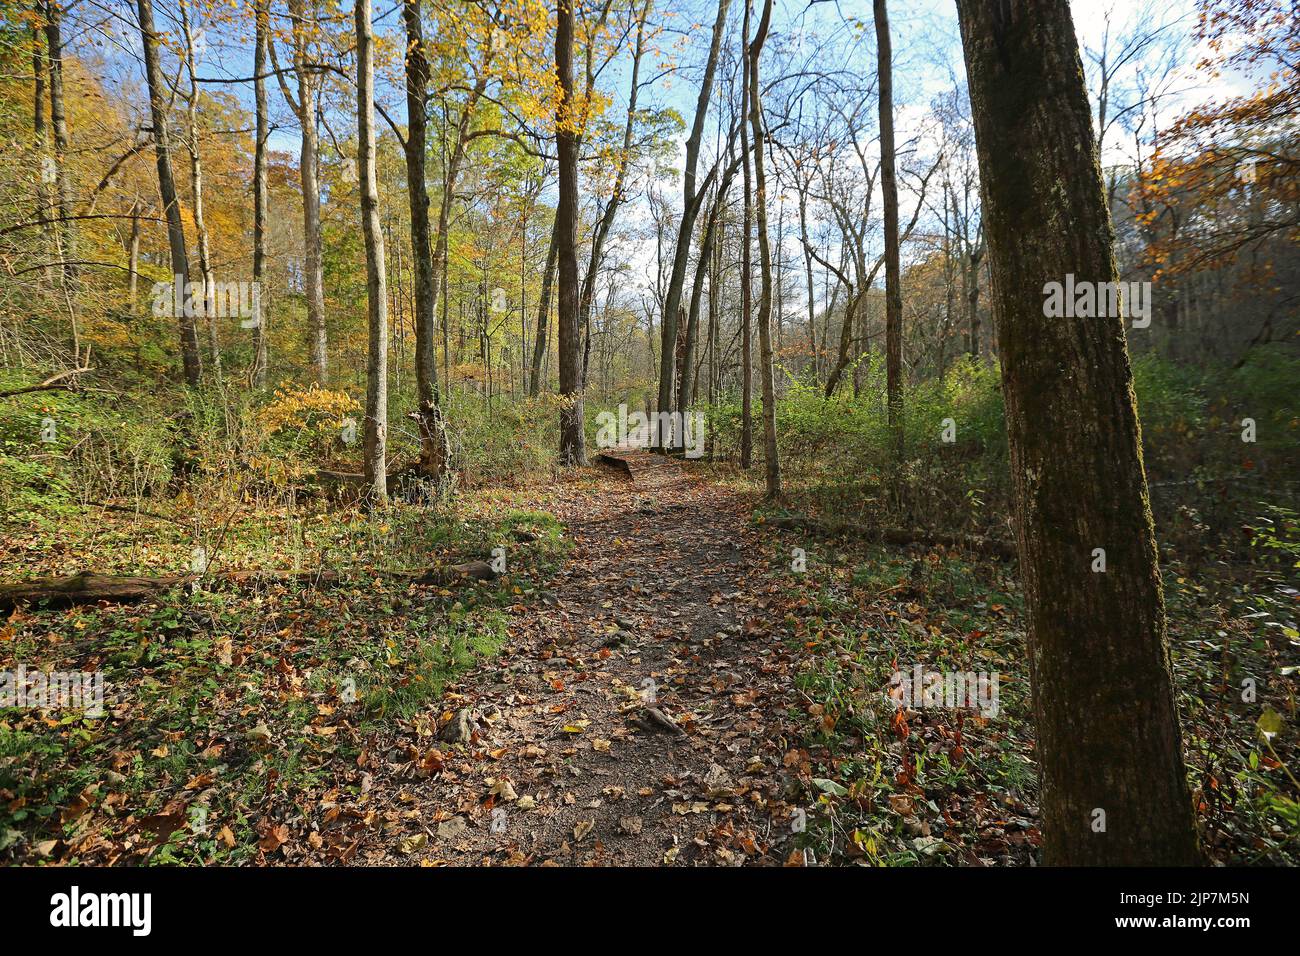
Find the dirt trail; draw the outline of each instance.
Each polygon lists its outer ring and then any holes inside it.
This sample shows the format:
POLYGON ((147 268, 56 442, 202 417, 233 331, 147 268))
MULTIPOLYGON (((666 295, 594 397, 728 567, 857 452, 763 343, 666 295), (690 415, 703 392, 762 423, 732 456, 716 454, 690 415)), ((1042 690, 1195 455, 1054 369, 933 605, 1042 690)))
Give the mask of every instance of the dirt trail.
POLYGON ((445 760, 441 772, 413 786, 404 800, 415 805, 430 837, 409 861, 467 864, 704 864, 779 863, 790 853, 791 813, 782 761, 789 744, 781 737, 784 713, 794 699, 790 684, 793 666, 774 625, 775 588, 765 582, 771 569, 741 499, 687 477, 677 463, 635 451, 621 453, 630 475, 606 466, 596 494, 563 497, 559 515, 575 547, 536 604, 517 616, 505 653, 462 680, 451 699, 473 715, 473 739, 467 746, 440 744, 445 760))

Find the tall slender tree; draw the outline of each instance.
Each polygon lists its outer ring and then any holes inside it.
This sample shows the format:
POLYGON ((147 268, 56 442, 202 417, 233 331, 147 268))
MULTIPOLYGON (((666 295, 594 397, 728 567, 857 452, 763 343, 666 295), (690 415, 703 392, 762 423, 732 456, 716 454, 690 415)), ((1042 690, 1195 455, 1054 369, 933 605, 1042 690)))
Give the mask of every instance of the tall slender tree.
POLYGON ((254 214, 253 281, 259 291, 255 299, 257 311, 253 328, 253 363, 250 373, 250 383, 255 390, 265 389, 267 380, 269 339, 268 311, 264 306, 267 235, 269 210, 268 171, 268 141, 270 130, 266 78, 270 24, 269 19, 269 0, 254 0, 255 30, 254 73, 255 127, 254 175, 253 180, 254 214))
POLYGON ((751 11, 751 0, 744 0, 745 5, 742 26, 742 50, 741 133, 741 149, 743 164, 743 204, 741 240, 741 320, 742 410, 740 456, 740 466, 747 471, 752 465, 753 425, 752 408, 752 301, 751 232, 753 203, 752 197, 751 154, 749 127, 744 118, 748 113, 750 90, 749 74, 751 67, 750 59, 744 52, 749 42, 751 11))
MULTIPOLYGON (((417 394, 417 416, 420 438, 422 472, 436 482, 441 481, 448 466, 450 448, 445 429, 438 384, 436 345, 437 276, 430 236, 429 201, 426 178, 427 136, 427 112, 429 65, 424 43, 421 0, 403 0, 403 11, 407 45, 405 64, 408 130, 404 145, 411 226, 411 240, 414 263, 415 350, 417 394)), ((439 244, 444 256, 446 238, 440 231, 439 244)), ((451 199, 443 195, 444 208, 451 199)))
POLYGON ((213 273, 209 234, 205 214, 203 167, 198 120, 199 108, 198 59, 200 47, 190 15, 190 3, 185 0, 178 0, 183 47, 182 60, 190 83, 185 95, 186 109, 186 134, 183 139, 190 161, 191 204, 196 236, 202 290, 198 302, 198 316, 206 320, 212 373, 219 383, 222 377, 221 351, 215 304, 215 279, 213 273))
POLYGON ((558 304, 557 326, 559 355, 560 429, 560 461, 565 466, 586 464, 580 345, 579 304, 579 282, 577 257, 578 183, 577 166, 579 119, 575 102, 573 74, 574 0, 559 0, 555 38, 555 63, 560 85, 561 97, 557 108, 556 129, 559 180, 555 232, 557 252, 558 304))
POLYGON ((1020 562, 1028 611, 1029 655, 1040 770, 1044 862, 1051 864, 1195 864, 1199 857, 1168 655, 1164 607, 1123 318, 1045 318, 1044 286, 1073 274, 1076 283, 1117 282, 1113 239, 1076 37, 1067 0, 957 0, 970 87, 1007 419, 1020 562))
POLYGON ((355 0, 354 14, 357 51, 358 174, 361 198, 361 222, 365 244, 369 335, 367 370, 366 415, 363 449, 365 492, 371 507, 387 502, 386 448, 387 404, 388 298, 383 230, 379 213, 376 168, 376 138, 374 124, 374 66, 370 0, 355 0))
POLYGON ((892 85, 892 50, 887 11, 887 0, 873 0, 879 84, 879 116, 881 155, 881 182, 883 199, 886 288, 886 378, 888 423, 894 459, 901 462, 903 451, 902 342, 902 309, 898 209, 892 85))
POLYGON ((765 0, 753 40, 748 47, 749 71, 749 115, 754 141, 753 151, 756 225, 760 257, 761 287, 757 320, 760 346, 760 373, 763 407, 765 474, 766 495, 770 498, 778 498, 782 492, 777 441, 772 335, 773 288, 772 257, 768 232, 766 179, 763 147, 765 139, 760 89, 760 65, 761 53, 769 31, 772 11, 772 0, 765 0))
POLYGON ((308 318, 308 352, 314 379, 323 386, 328 380, 328 340, 325 315, 319 174, 319 144, 318 117, 321 71, 312 58, 313 38, 318 28, 315 0, 287 0, 291 25, 292 67, 296 79, 297 97, 291 92, 285 73, 279 67, 273 41, 268 47, 284 99, 299 121, 300 133, 299 172, 303 206, 304 285, 308 318))
POLYGON ((64 68, 62 28, 62 6, 55 0, 45 3, 50 113, 50 124, 53 132, 59 226, 58 235, 65 288, 71 288, 77 277, 75 238, 73 227, 73 190, 68 162, 70 146, 64 85, 64 68))
MULTIPOLYGON (((152 0, 136 0, 154 139, 160 194, 166 220, 173 280, 180 290, 173 300, 184 299, 189 280, 189 266, 182 217, 171 160, 171 142, 165 86, 159 55, 159 40, 153 17, 152 0)), ((179 324, 182 361, 186 384, 196 388, 201 382, 202 368, 196 326, 191 308, 182 308, 176 318, 179 324)))
POLYGON ((551 306, 558 251, 557 238, 558 217, 553 224, 548 245, 548 251, 543 270, 541 292, 538 307, 538 315, 529 382, 529 395, 536 398, 540 391, 542 376, 542 362, 547 353, 549 339, 548 322, 551 306))
POLYGON ((675 377, 677 373, 677 343, 683 294, 691 241, 695 230, 695 224, 705 193, 697 182, 699 156, 730 0, 719 0, 704 74, 699 91, 691 130, 686 143, 686 153, 683 177, 683 204, 663 315, 658 403, 661 411, 672 411, 675 396, 675 377))

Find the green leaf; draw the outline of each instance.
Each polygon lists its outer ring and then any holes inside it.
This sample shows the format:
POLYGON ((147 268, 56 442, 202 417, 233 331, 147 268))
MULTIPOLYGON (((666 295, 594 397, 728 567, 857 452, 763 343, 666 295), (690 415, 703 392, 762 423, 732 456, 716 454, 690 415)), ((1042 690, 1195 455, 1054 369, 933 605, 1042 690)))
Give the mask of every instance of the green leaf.
POLYGON ((837 782, 826 778, 814 778, 812 782, 824 793, 841 797, 848 795, 848 790, 837 782))
POLYGON ((1266 708, 1257 720, 1257 728, 1262 736, 1269 741, 1281 732, 1284 726, 1284 721, 1280 714, 1271 708, 1266 708))

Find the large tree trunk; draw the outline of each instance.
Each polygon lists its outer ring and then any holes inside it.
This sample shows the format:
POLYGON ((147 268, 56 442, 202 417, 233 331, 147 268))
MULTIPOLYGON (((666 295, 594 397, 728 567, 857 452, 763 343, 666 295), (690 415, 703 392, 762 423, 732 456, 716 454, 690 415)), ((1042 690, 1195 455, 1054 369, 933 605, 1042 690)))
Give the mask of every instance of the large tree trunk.
MULTIPOLYGON (((174 299, 183 299, 189 280, 188 258, 180 207, 171 162, 171 144, 164 87, 158 51, 158 37, 154 24, 151 0, 137 0, 137 10, 142 36, 142 44, 154 137, 160 193, 166 219, 173 279, 181 291, 174 299)), ((187 307, 177 316, 180 332, 180 343, 185 380, 190 387, 198 387, 201 379, 201 360, 195 322, 187 307)))
POLYGON ((760 255, 761 289, 758 317, 764 428, 765 483, 767 498, 780 497, 781 484, 776 429, 775 391, 771 326, 773 295, 772 260, 768 234, 766 183, 764 164, 764 134, 759 80, 761 51, 767 36, 771 18, 772 0, 765 0, 755 37, 749 48, 749 115, 754 141, 753 157, 754 167, 756 222, 760 255))
MULTIPOLYGON (((404 0, 403 11, 407 42, 406 77, 408 132, 405 148, 414 265, 415 347, 417 390, 417 416, 421 445, 420 462, 422 473, 437 483, 441 481, 448 467, 450 450, 443 421, 437 375, 436 335, 437 278, 430 240, 429 202, 426 183, 428 62, 424 49, 421 0, 404 0)), ((444 209, 450 198, 444 195, 444 209)))
POLYGON ((1115 282, 1118 277, 1080 57, 1067 0, 957 0, 975 127, 1013 476, 1018 546, 1028 612, 1030 662, 1042 786, 1041 823, 1047 864, 1161 865, 1198 863, 1197 838, 1185 772, 1167 648, 1164 608, 1122 317, 1073 319, 1044 318, 1044 285, 1074 274, 1076 281, 1115 282))
POLYGON ((387 501, 386 451, 388 318, 384 242, 378 207, 378 193, 375 164, 376 146, 374 123, 374 71, 370 0, 356 0, 354 12, 357 46, 358 173, 361 197, 362 227, 365 240, 369 337, 365 431, 363 457, 368 501, 373 507, 387 501))
POLYGON ((719 0, 704 77, 700 87, 692 129, 686 144, 686 159, 683 182, 683 208, 663 312, 658 403, 660 411, 671 412, 676 395, 675 384, 679 318, 692 237, 702 198, 697 192, 696 178, 699 154, 730 0, 719 0))
POLYGON ((887 0, 873 0, 879 80, 879 118, 881 145, 881 180, 883 197, 886 288, 886 366, 888 421, 894 461, 901 461, 903 453, 902 342, 902 314, 898 208, 892 93, 892 50, 887 13, 887 0))
POLYGON ((254 357, 250 377, 251 386, 258 391, 266 389, 269 362, 267 316, 262 300, 261 289, 265 280, 266 236, 269 212, 268 177, 268 156, 269 118, 265 78, 268 56, 269 30, 269 0, 258 0, 255 4, 255 36, 254 79, 256 135, 253 178, 254 208, 253 281, 259 293, 254 297, 257 313, 254 317, 253 335, 254 357))
POLYGON ((586 464, 583 401, 580 378, 581 370, 577 249, 578 187, 578 117, 574 111, 573 52, 574 16, 572 0, 560 0, 556 25, 555 60, 562 91, 562 99, 558 109, 556 133, 559 179, 556 231, 558 287, 558 334, 560 393, 562 403, 560 411, 560 462, 567 467, 586 464))

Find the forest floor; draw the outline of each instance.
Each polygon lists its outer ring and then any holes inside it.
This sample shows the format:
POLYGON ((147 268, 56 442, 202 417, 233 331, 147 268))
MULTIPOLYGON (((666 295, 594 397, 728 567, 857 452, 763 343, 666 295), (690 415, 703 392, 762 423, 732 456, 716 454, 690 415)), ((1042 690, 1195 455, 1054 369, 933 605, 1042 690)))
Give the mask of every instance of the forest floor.
MULTIPOLYGON (((105 716, 0 709, 0 861, 40 864, 184 863, 422 865, 1032 864, 1039 840, 1021 599, 1012 563, 930 548, 897 548, 776 530, 751 488, 639 451, 530 490, 465 492, 452 511, 400 505, 382 521, 335 510, 209 514, 202 534, 177 520, 94 513, 9 536, 0 550, 6 577, 59 573, 172 571, 200 536, 232 567, 347 567, 347 582, 327 588, 269 585, 248 591, 171 591, 141 604, 18 610, 0 624, 0 666, 104 672, 108 688, 105 716), (916 667, 998 674, 997 713, 928 707, 900 711, 889 698, 890 675, 916 667), (440 588, 387 578, 380 572, 488 555, 500 546, 508 568, 500 580, 440 588)), ((1269 621, 1290 612, 1296 592, 1259 581, 1237 598, 1211 593, 1172 567, 1167 575, 1172 641, 1190 769, 1211 855, 1224 863, 1296 862, 1299 802, 1282 753, 1260 743, 1261 714, 1295 714, 1295 638, 1269 621), (1267 675, 1258 700, 1239 700, 1240 675, 1267 675)))
POLYGON ((520 621, 507 650, 459 680, 457 706, 468 710, 474 736, 464 755, 447 754, 438 781, 393 782, 405 803, 429 822, 430 841, 413 856, 420 861, 651 865, 676 861, 733 864, 748 860, 781 860, 792 850, 793 789, 784 768, 796 729, 787 726, 795 659, 767 621, 777 588, 766 581, 770 568, 743 501, 732 493, 686 477, 678 464, 644 452, 626 452, 629 475, 612 470, 596 487, 576 487, 550 502, 572 538, 572 549, 535 610, 520 621))

